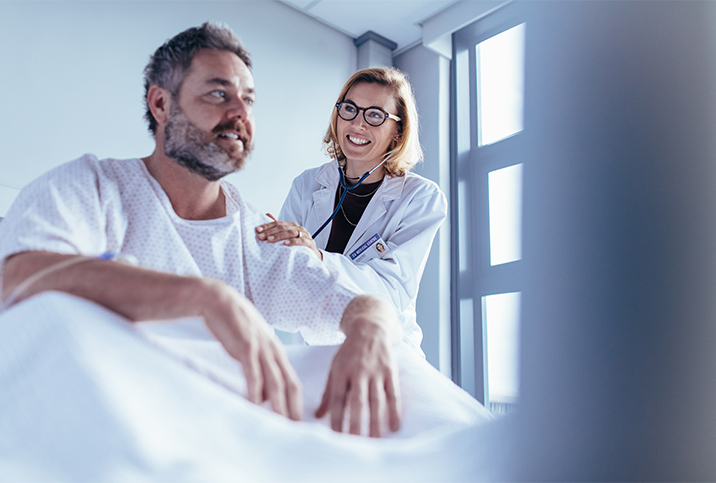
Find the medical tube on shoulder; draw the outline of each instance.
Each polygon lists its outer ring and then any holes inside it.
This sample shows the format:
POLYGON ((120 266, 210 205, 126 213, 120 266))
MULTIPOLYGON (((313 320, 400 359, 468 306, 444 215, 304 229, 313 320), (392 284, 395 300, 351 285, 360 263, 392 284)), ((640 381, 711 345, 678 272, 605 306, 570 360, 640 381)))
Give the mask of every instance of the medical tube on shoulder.
POLYGON ((8 309, 15 304, 29 287, 46 276, 60 269, 68 267, 81 262, 92 260, 114 260, 134 265, 139 264, 135 256, 123 254, 115 254, 110 252, 106 252, 96 257, 84 256, 78 256, 63 260, 47 267, 37 272, 29 277, 14 289, 6 299, 0 303, 0 312, 8 309))

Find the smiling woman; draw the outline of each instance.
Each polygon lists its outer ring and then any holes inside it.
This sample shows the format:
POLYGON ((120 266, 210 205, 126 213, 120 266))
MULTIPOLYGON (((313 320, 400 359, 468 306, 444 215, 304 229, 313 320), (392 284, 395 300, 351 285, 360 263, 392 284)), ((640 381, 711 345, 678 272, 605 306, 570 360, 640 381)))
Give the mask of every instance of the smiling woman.
POLYGON ((446 199, 436 184, 411 172, 412 167, 423 158, 419 140, 417 112, 411 86, 403 73, 393 68, 371 68, 356 72, 343 86, 331 115, 329 127, 324 139, 325 149, 333 161, 306 171, 295 179, 277 221, 257 227, 259 240, 309 247, 326 264, 353 280, 366 292, 389 299, 401 315, 404 340, 420 352, 422 332, 416 321, 415 304, 419 284, 433 240, 447 213, 446 199))
MULTIPOLYGON (((338 117, 336 121, 337 138, 344 157, 344 171, 349 180, 356 179, 385 160, 391 144, 400 140, 400 118, 390 113, 396 111, 396 103, 390 91, 380 84, 358 83, 349 89, 343 101, 337 104, 338 117), (360 111, 364 112, 362 118, 357 115, 360 111), (372 107, 358 107, 359 105, 372 107)), ((378 182, 384 177, 384 170, 377 170, 366 179, 365 183, 378 182)))

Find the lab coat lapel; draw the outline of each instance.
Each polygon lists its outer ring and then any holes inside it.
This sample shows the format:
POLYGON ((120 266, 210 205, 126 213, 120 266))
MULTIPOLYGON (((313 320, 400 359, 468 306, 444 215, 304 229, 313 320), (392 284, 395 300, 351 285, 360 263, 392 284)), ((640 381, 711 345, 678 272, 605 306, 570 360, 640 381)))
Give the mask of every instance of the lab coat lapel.
MULTIPOLYGON (((383 183, 367 207, 348 242, 343 255, 346 255, 356 248, 357 243, 371 226, 387 213, 387 209, 386 205, 391 201, 400 198, 405 180, 404 176, 391 178, 386 176, 383 183)), ((378 233, 381 237, 383 233, 378 233)))
MULTIPOLYGON (((335 202, 335 195, 338 183, 337 170, 334 163, 330 163, 323 166, 315 177, 317 182, 322 188, 313 192, 313 201, 314 211, 316 218, 316 230, 330 217, 333 211, 335 202)), ((332 223, 329 223, 324 230, 320 233, 315 241, 318 248, 325 249, 330 235, 332 223)))

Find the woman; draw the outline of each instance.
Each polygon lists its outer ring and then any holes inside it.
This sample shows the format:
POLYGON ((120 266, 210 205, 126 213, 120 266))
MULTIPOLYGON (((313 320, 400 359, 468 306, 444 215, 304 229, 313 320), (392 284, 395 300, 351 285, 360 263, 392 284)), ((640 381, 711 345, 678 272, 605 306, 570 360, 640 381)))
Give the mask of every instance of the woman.
POLYGON ((357 72, 345 83, 336 103, 324 141, 327 152, 334 160, 320 167, 308 170, 295 179, 277 221, 257 227, 258 239, 311 248, 323 262, 346 274, 366 293, 381 295, 390 299, 401 315, 404 339, 419 350, 423 334, 416 321, 415 306, 419 283, 437 230, 447 216, 446 198, 436 184, 411 172, 412 167, 422 159, 423 155, 418 136, 418 117, 411 86, 401 72, 392 68, 369 68, 357 72))

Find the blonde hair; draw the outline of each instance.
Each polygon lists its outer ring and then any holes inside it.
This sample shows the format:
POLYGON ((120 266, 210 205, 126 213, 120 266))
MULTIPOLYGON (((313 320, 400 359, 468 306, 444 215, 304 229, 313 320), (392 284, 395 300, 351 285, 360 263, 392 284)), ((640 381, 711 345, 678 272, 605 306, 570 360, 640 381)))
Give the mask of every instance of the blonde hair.
MULTIPOLYGON (((397 122, 399 139, 391 141, 386 154, 389 158, 384 165, 386 173, 390 176, 403 176, 419 162, 423 160, 423 151, 419 141, 417 108, 411 86, 404 73, 394 68, 371 68, 360 70, 353 74, 345 84, 340 92, 337 102, 344 101, 347 93, 354 85, 362 83, 377 84, 384 86, 390 90, 397 107, 397 116, 402 120, 397 122)), ((337 109, 332 110, 329 127, 324 138, 324 146, 329 156, 334 157, 343 165, 345 161, 345 156, 341 150, 337 134, 337 109)))

